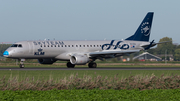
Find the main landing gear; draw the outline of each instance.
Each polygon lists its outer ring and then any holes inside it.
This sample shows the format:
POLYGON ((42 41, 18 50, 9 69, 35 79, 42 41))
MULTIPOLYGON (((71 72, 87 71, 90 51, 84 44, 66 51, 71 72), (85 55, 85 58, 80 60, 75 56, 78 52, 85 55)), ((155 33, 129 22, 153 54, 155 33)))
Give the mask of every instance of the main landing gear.
POLYGON ((20 62, 19 68, 20 66, 20 68, 24 68, 24 63, 25 59, 21 59, 20 62))
POLYGON ((90 62, 88 65, 89 68, 96 68, 97 66, 98 65, 94 62, 90 62))
POLYGON ((76 66, 70 62, 69 62, 66 64, 68 68, 74 68, 76 66))
MULTIPOLYGON (((94 62, 90 62, 88 65, 89 68, 96 68, 97 66, 98 65, 94 62)), ((67 64, 66 64, 68 68, 74 68, 75 66, 75 64, 70 63, 72 62, 67 62, 67 64)))

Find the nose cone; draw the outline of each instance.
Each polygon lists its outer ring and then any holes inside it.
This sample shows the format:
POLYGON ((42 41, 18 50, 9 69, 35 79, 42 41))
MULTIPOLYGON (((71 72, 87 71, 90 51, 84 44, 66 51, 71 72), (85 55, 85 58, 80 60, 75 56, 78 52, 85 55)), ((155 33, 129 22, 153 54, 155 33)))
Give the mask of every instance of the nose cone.
POLYGON ((6 50, 3 54, 4 57, 8 57, 9 56, 9 52, 7 51, 6 50))

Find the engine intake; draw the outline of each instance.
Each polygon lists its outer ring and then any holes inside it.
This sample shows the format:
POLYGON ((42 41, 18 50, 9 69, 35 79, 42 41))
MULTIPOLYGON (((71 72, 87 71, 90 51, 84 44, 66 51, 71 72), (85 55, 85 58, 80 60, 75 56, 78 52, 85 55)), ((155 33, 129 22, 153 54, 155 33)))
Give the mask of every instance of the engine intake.
POLYGON ((38 59, 38 62, 41 64, 52 64, 57 61, 53 59, 38 59))
POLYGON ((71 56, 70 61, 72 64, 79 65, 85 65, 89 60, 89 58, 85 55, 77 55, 75 56, 71 56))

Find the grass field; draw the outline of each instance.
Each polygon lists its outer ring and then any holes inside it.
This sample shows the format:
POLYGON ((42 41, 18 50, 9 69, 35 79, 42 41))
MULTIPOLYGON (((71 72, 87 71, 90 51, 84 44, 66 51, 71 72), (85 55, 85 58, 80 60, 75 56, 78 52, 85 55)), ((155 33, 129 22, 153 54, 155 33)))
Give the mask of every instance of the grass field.
POLYGON ((175 75, 180 75, 180 70, 38 70, 34 71, 18 70, 1 70, 0 73, 0 78, 3 78, 1 77, 6 76, 7 78, 15 76, 18 76, 20 80, 21 79, 24 79, 24 77, 30 77, 30 78, 34 77, 36 79, 42 79, 42 78, 46 79, 53 78, 54 80, 58 79, 62 79, 63 78, 68 77, 73 74, 74 75, 78 74, 78 77, 83 77, 85 75, 92 76, 90 77, 95 77, 99 75, 103 76, 101 77, 106 77, 106 75, 109 79, 115 77, 113 76, 117 76, 119 78, 125 78, 131 76, 137 75, 144 76, 149 76, 154 75, 159 77, 160 76, 163 74, 166 76, 175 75))
MULTIPOLYGON (((167 90, 153 89, 155 90, 145 90, 141 91, 137 90, 98 90, 100 89, 88 90, 81 89, 77 90, 76 89, 72 90, 60 90, 36 91, 28 90, 18 91, 20 90, 14 91, 0 91, 0 98, 2 101, 5 100, 40 100, 38 101, 45 100, 65 100, 63 101, 70 100, 78 101, 81 100, 103 100, 110 101, 114 100, 131 101, 158 101, 169 100, 176 101, 180 99, 179 94, 179 89, 167 90)), ((72 74, 73 75, 79 75, 77 76, 81 78, 84 76, 98 77, 98 75, 102 76, 104 78, 111 79, 115 77, 122 79, 137 75, 144 77, 149 76, 154 76, 161 77, 161 75, 169 76, 172 75, 180 75, 180 70, 39 70, 33 71, 19 70, 1 70, 0 73, 0 80, 4 77, 8 78, 5 80, 13 79, 13 77, 18 77, 16 78, 20 81, 26 78, 38 80, 53 80, 57 81, 64 78, 70 78, 72 74)), ((140 62, 128 62, 124 63, 110 62, 105 63, 101 62, 98 62, 98 67, 180 67, 180 63, 178 62, 170 62, 166 64, 162 62, 148 62, 144 63, 140 62)), ((66 63, 64 62, 58 62, 52 65, 43 65, 39 64, 36 62, 29 62, 25 63, 26 68, 27 67, 65 67, 66 63)), ((18 68, 18 65, 16 65, 16 62, 11 63, 5 62, 0 62, 0 67, 13 67, 18 68)), ((79 67, 83 67, 88 68, 87 64, 86 66, 76 66, 79 67)))
POLYGON ((23 71, 25 70, 20 71, 12 70, 14 71, 9 70, 9 71, 5 70, 0 72, 0 90, 50 90, 55 89, 62 90, 67 89, 65 90, 80 89, 102 89, 106 90, 110 89, 119 90, 125 89, 130 90, 137 89, 141 90, 162 89, 179 89, 180 87, 180 77, 179 73, 180 71, 155 71, 135 70, 131 71, 127 70, 115 70, 117 71, 112 70, 106 71, 108 70, 102 70, 104 71, 99 70, 95 71, 96 70, 85 71, 87 70, 77 70, 73 71, 71 70, 55 71, 57 70, 51 71, 47 70, 41 71, 23 71))
MULTIPOLYGON (((91 90, 79 89, 78 90, 75 89, 71 90, 49 90, 45 91, 27 90, 21 90, 23 91, 15 90, 17 91, 10 90, 0 91, 0 98, 2 101, 13 100, 22 100, 26 101, 35 100, 41 101, 58 100, 70 101, 69 100, 77 101, 81 100, 86 101, 92 100, 99 101, 97 100, 110 101, 114 101, 112 100, 119 101, 117 100, 126 101, 163 101, 167 100, 176 101, 180 100, 179 94, 179 89, 173 89, 163 90, 159 89, 149 90, 145 90, 141 91, 137 90, 103 90, 95 89, 91 90)), ((98 77, 98 75, 102 76, 103 78, 108 77, 108 79, 111 79, 115 77, 120 78, 126 78, 131 76, 138 75, 145 77, 146 76, 150 76, 154 75, 159 77, 164 74, 165 76, 174 75, 180 75, 180 70, 38 70, 34 71, 18 70, 1 70, 0 73, 0 79, 2 79, 5 75, 6 77, 7 78, 12 79, 13 77, 17 77, 20 81, 28 77, 30 79, 32 78, 36 80, 53 80, 57 81, 60 79, 66 78, 70 78, 71 75, 78 75, 78 77, 82 77, 85 75, 93 77, 98 77)))

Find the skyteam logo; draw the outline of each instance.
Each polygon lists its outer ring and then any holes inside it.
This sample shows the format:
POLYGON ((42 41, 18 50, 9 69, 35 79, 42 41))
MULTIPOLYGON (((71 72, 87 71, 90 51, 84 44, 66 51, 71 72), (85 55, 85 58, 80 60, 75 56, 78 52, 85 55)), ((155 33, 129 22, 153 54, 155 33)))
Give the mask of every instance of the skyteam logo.
POLYGON ((109 43, 111 44, 103 44, 102 46, 102 50, 108 50, 112 48, 115 49, 119 48, 120 49, 129 49, 129 45, 128 44, 124 44, 120 45, 121 42, 123 42, 123 41, 119 41, 115 44, 117 45, 113 45, 113 44, 115 40, 113 40, 109 43))
POLYGON ((34 52, 34 55, 44 55, 45 53, 46 52, 41 52, 44 50, 40 48, 39 50, 38 48, 38 52, 34 52))
POLYGON ((150 33, 150 27, 149 22, 144 22, 141 26, 141 33, 144 33, 145 36, 148 36, 150 33))

